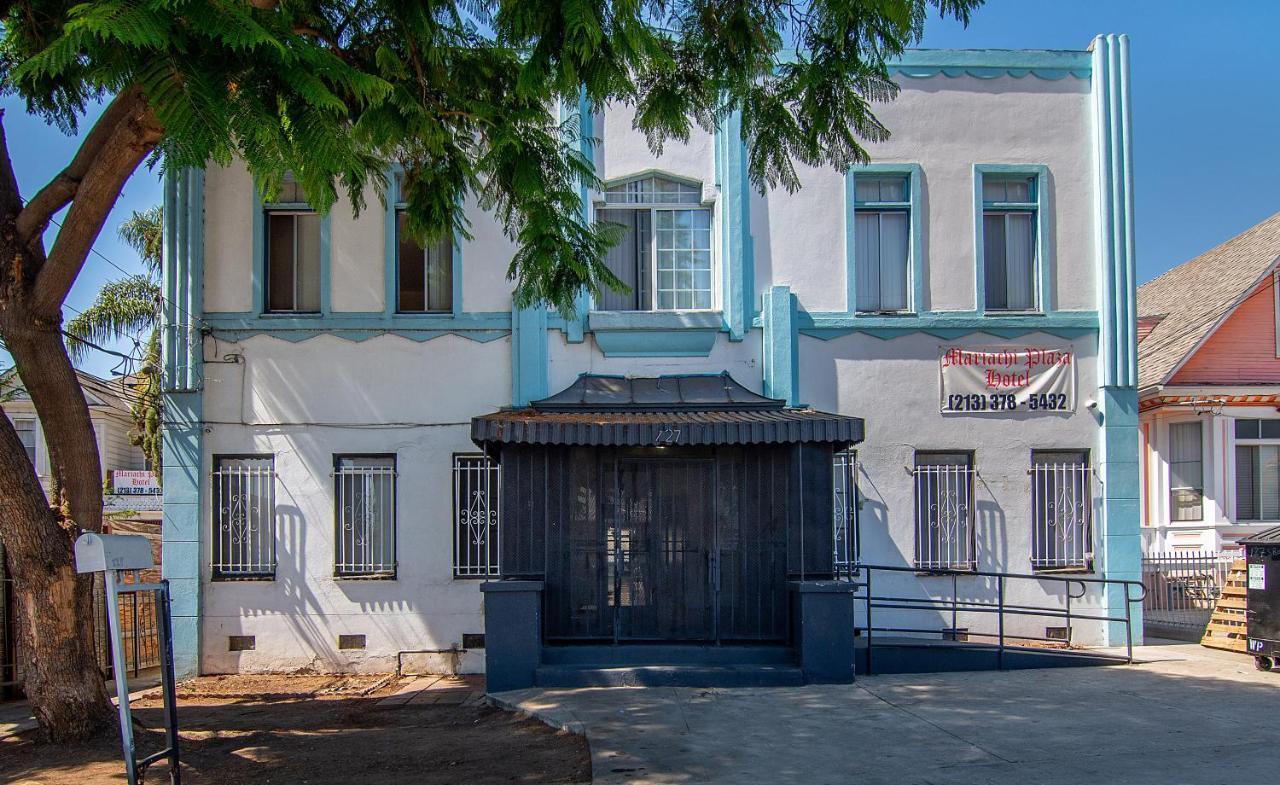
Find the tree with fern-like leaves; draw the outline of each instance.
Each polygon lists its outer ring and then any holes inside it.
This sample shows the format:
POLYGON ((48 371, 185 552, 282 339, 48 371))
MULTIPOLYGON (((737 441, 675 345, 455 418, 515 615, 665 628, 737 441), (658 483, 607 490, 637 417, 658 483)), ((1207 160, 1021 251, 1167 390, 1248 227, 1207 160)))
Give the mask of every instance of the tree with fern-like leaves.
POLYGON ((163 208, 158 205, 143 211, 135 211, 118 229, 118 236, 137 253, 144 272, 106 283, 90 305, 66 324, 66 341, 69 354, 73 362, 79 361, 92 347, 113 340, 131 340, 139 354, 137 371, 126 381, 133 390, 132 414, 134 425, 129 437, 131 443, 142 450, 149 470, 159 473, 161 465, 161 412, 160 345, 162 237, 163 208))
POLYGON ((56 177, 27 193, 16 180, 0 124, 0 331, 40 415, 61 499, 46 499, 12 425, 0 417, 0 532, 14 580, 27 653, 25 687, 45 736, 60 740, 84 738, 110 725, 112 712, 92 651, 90 582, 74 573, 71 544, 79 531, 101 529, 103 488, 88 412, 65 347, 61 307, 126 180, 143 164, 173 170, 245 162, 266 199, 274 198, 291 172, 315 209, 326 213, 344 192, 359 211, 371 186, 385 199, 389 163, 403 166, 409 232, 421 242, 453 232, 469 236, 461 207, 468 195, 496 216, 518 248, 508 269, 517 306, 544 302, 567 313, 581 291, 621 286, 602 261, 617 232, 582 221, 578 188, 597 185, 573 116, 560 123, 557 104, 612 103, 633 107, 636 125, 656 152, 669 140, 686 140, 695 125, 709 130, 736 112, 756 187, 798 188, 795 163, 843 169, 868 158, 862 142, 888 136, 871 105, 895 96, 887 62, 919 39, 929 11, 965 21, 981 0, 586 0, 553 3, 516 0, 100 0, 92 3, 19 0, 5 4, 0 36, 0 89, 24 99, 27 109, 67 133, 89 127, 56 177), (46 231, 52 218, 65 209, 60 229, 50 237, 46 231))

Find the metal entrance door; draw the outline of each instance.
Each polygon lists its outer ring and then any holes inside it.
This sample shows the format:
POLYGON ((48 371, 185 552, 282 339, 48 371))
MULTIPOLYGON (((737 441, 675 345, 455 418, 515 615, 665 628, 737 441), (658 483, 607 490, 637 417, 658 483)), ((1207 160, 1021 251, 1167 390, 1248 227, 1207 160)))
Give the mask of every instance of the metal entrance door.
POLYGON ((609 604, 613 611, 614 639, 620 641, 666 640, 716 640, 716 609, 718 584, 715 500, 715 463, 709 459, 659 459, 655 460, 620 460, 613 464, 613 505, 606 512, 609 604))

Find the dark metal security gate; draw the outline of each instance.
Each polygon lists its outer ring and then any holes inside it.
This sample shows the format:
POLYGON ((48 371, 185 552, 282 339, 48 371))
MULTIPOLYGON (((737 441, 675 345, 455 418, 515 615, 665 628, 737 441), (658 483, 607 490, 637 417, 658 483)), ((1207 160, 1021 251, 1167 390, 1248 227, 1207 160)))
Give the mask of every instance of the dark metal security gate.
POLYGON ((786 639, 786 506, 778 489, 786 486, 785 478, 760 473, 759 464, 772 468, 773 461, 750 460, 738 449, 666 457, 630 456, 626 452, 600 451, 589 466, 580 458, 572 463, 567 495, 573 499, 561 526, 553 526, 553 537, 564 537, 548 549, 546 622, 548 641, 677 642, 780 641, 786 639))

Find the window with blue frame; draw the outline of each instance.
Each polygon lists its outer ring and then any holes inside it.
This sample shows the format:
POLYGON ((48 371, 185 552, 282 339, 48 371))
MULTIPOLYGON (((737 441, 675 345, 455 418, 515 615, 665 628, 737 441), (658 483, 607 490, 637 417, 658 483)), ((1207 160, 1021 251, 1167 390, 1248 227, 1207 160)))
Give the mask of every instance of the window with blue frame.
POLYGON ((285 177, 277 200, 263 205, 263 222, 265 229, 266 311, 276 313, 318 313, 321 309, 321 216, 310 207, 303 187, 290 176, 285 177))
POLYGON ((907 174, 869 174, 857 173, 854 182, 854 237, 856 245, 854 250, 856 311, 866 313, 901 312, 911 310, 911 221, 910 180, 907 174))
POLYGON ((395 224, 397 293, 396 308, 399 313, 450 313, 453 308, 453 255, 452 238, 447 235, 423 244, 412 238, 407 227, 407 206, 403 196, 403 174, 397 174, 396 181, 395 224))
POLYGON ((596 213, 597 219, 621 226, 620 240, 606 255, 605 264, 630 290, 626 292, 603 291, 595 306, 598 310, 619 311, 680 310, 707 310, 713 308, 713 269, 711 235, 711 209, 702 206, 701 186, 657 176, 650 176, 610 186, 605 191, 604 204, 596 213))
POLYGON ((1039 220, 1039 201, 1037 176, 1021 174, 986 174, 981 178, 984 300, 986 311, 1033 311, 1038 309, 1037 284, 1038 277, 1037 236, 1039 220))

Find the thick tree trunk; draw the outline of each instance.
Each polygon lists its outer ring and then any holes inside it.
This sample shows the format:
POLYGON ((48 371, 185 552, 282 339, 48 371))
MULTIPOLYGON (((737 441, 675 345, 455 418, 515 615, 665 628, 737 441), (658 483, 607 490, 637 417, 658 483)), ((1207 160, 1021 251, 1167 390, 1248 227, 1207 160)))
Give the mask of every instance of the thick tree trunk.
POLYGON ((43 734, 52 741, 82 740, 112 725, 114 715, 93 649, 92 583, 89 577, 75 575, 72 548, 75 528, 62 525, 54 509, 49 506, 24 449, 10 421, 0 415, 0 526, 16 593, 19 627, 24 655, 25 687, 43 734))

